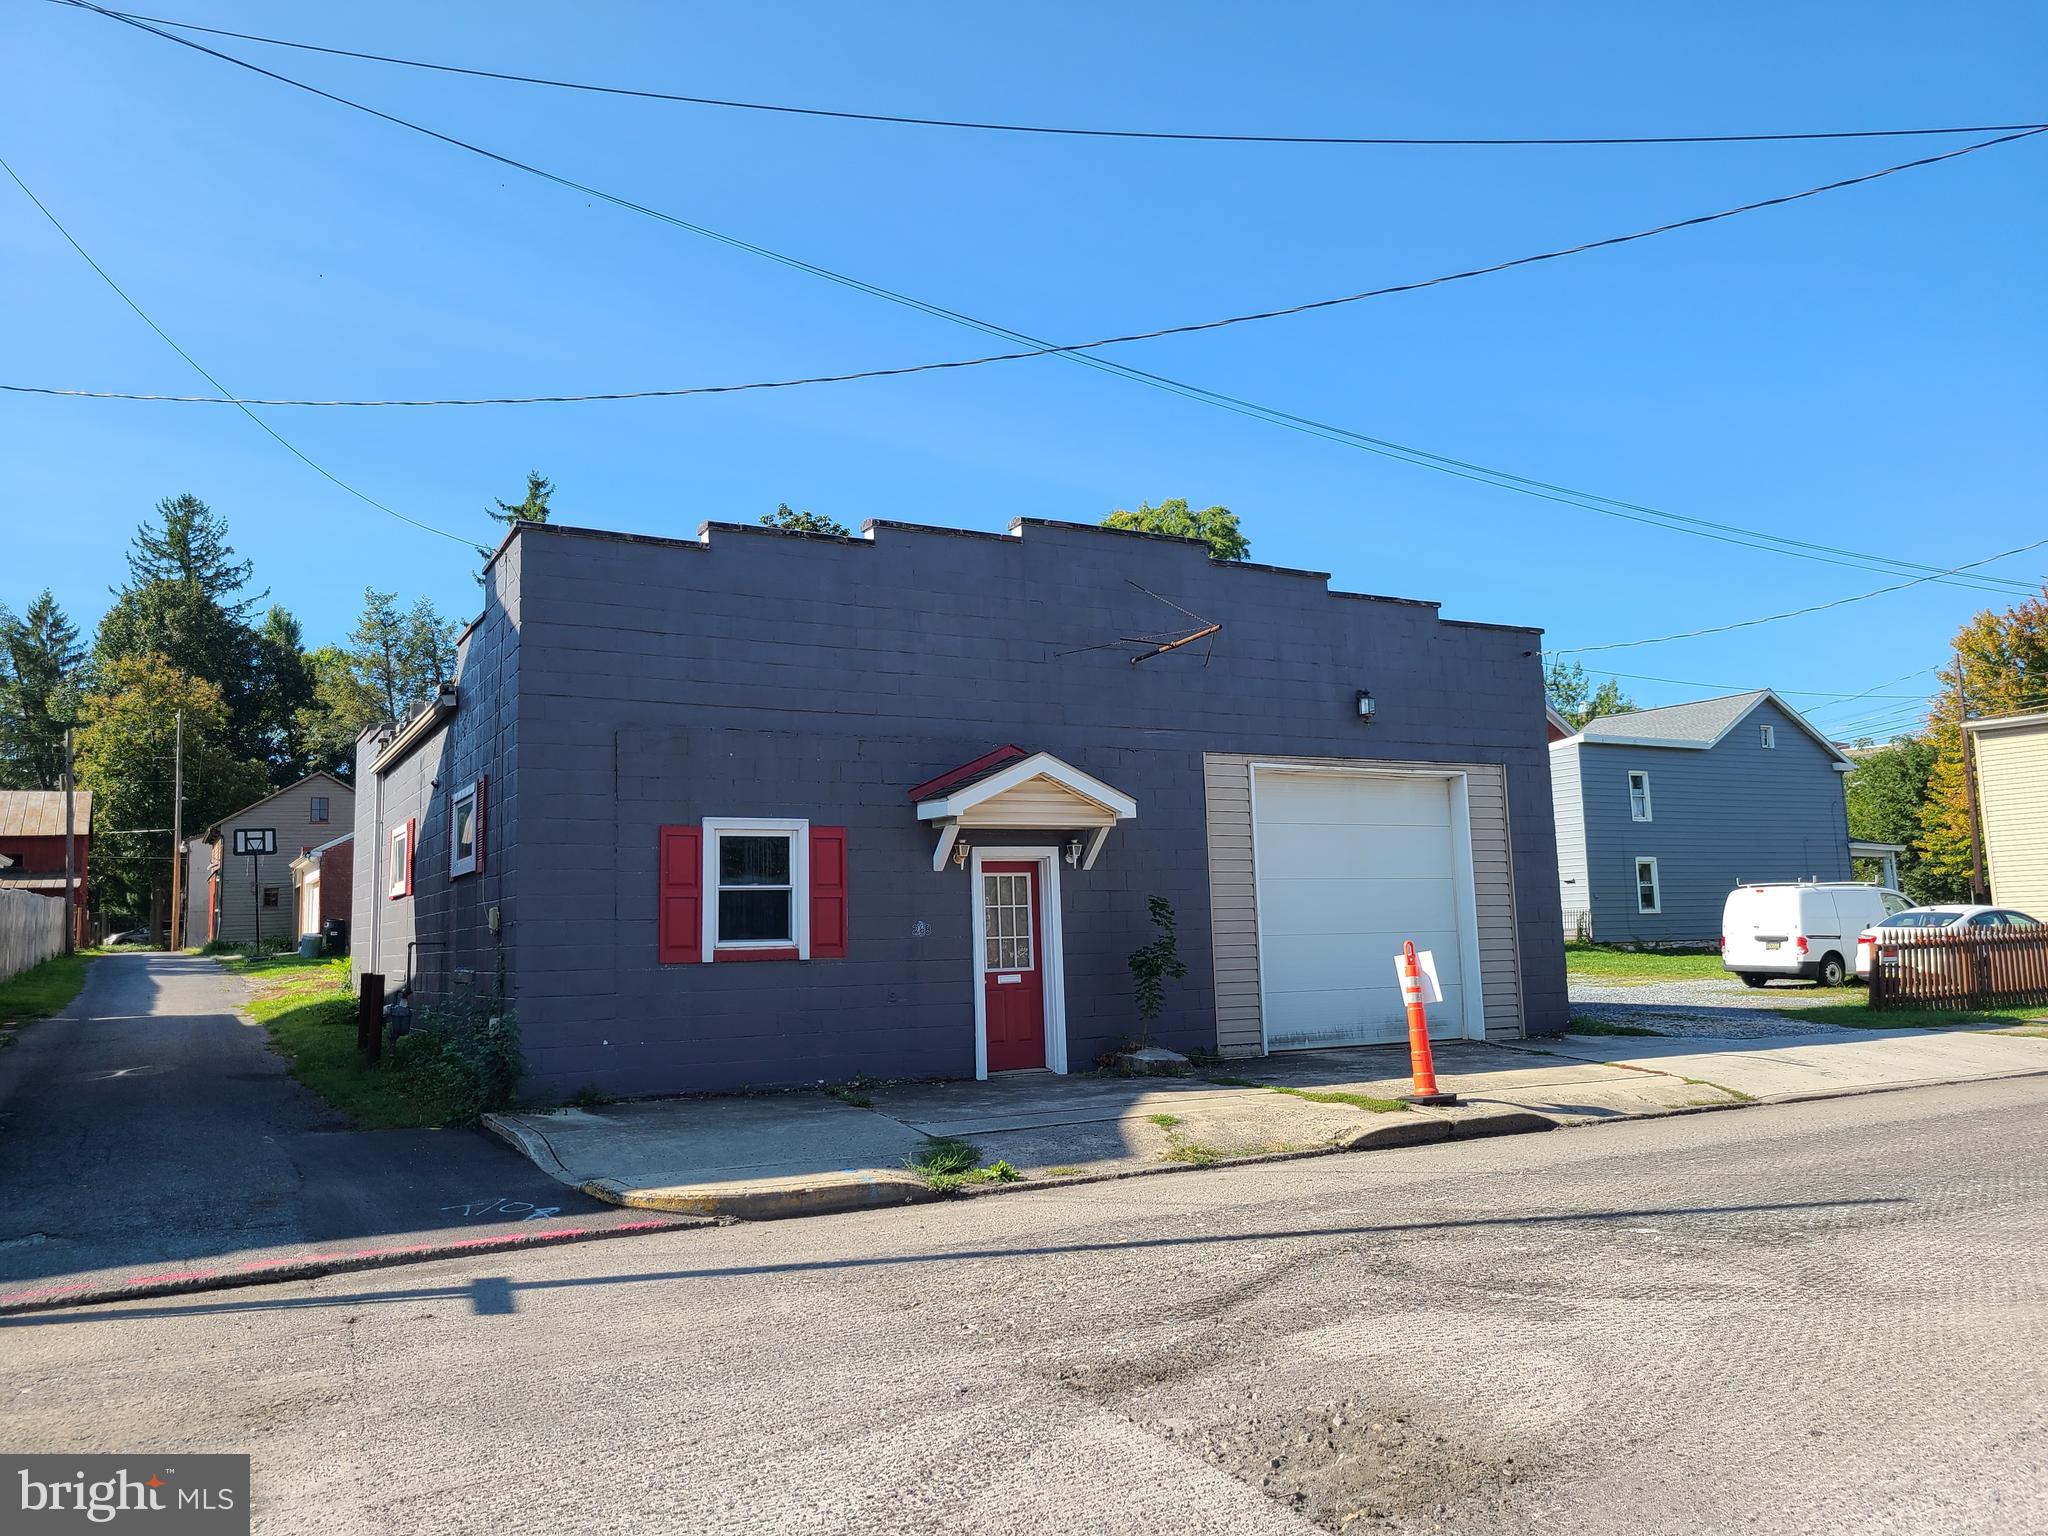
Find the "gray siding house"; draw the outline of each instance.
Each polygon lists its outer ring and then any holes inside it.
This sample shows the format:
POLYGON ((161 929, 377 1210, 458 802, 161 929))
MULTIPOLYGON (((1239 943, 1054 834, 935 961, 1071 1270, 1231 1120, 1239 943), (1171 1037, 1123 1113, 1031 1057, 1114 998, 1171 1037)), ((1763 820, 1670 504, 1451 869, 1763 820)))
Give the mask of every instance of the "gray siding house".
POLYGON ((1148 897, 1172 902, 1188 977, 1172 985, 1154 1040, 1229 1054, 1405 1039, 1393 958, 1405 938, 1434 951, 1446 994, 1431 1023, 1444 1036, 1505 1038, 1561 1029, 1567 1020, 1538 631, 1439 618, 1436 604, 1333 592, 1323 574, 1213 561, 1198 542, 1026 519, 1002 536, 873 521, 854 539, 709 523, 694 541, 517 525, 486 568, 486 610, 460 639, 455 679, 410 721, 359 741, 352 963, 426 1006, 501 997, 517 1014, 533 1094, 651 1094, 874 1077, 974 1077, 1011 1070, 1083 1071, 1139 1033, 1126 957, 1153 936, 1148 897))
MULTIPOLYGON (((209 826, 203 836, 205 885, 187 897, 187 943, 218 939, 241 944, 257 940, 297 942, 300 935, 294 903, 293 861, 309 848, 325 844, 354 824, 353 791, 348 783, 322 770, 260 799, 209 826), (274 833, 275 852, 263 855, 236 854, 235 833, 242 830, 266 830, 274 833)), ((195 877, 202 873, 188 864, 195 877)))
POLYGON ((1738 884, 1809 879, 1840 881, 1853 879, 1844 783, 1852 764, 1830 740, 1768 689, 1602 718, 1549 746, 1564 933, 1605 942, 1716 942, 1726 895, 1738 884))

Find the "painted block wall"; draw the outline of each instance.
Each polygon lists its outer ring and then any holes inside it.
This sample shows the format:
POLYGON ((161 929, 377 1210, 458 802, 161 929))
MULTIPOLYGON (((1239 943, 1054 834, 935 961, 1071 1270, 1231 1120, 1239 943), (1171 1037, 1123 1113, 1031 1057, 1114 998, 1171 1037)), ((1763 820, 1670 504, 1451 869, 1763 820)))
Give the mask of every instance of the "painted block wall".
POLYGON ((1582 799, 1584 845, 1596 940, 1716 943, 1726 896, 1739 882, 1852 879, 1843 777, 1822 745, 1767 699, 1710 750, 1579 743, 1576 750, 1582 799), (1662 912, 1648 915, 1636 911, 1634 860, 1641 855, 1659 860, 1662 912), (1631 770, 1649 773, 1653 819, 1645 824, 1632 821, 1627 787, 1631 770), (1776 747, 1762 748, 1758 727, 1774 725, 1776 747))
MULTIPOLYGON (((1006 742, 1051 751, 1138 798, 1139 818, 1113 832, 1094 872, 1063 870, 1071 1064, 1080 1068, 1133 1032, 1125 955, 1150 935, 1144 900, 1156 892, 1175 902, 1189 979, 1175 987, 1161 1038, 1180 1046, 1214 1043, 1202 753, 1212 751, 1504 764, 1508 786, 1527 1017, 1539 1032, 1565 1024, 1560 916, 1537 631, 1441 620, 1433 604, 1333 594, 1320 574, 1217 564, 1188 542, 1031 520, 1007 537, 877 523, 870 539, 840 540, 713 524, 699 542, 654 540, 552 527, 522 529, 493 568, 493 608, 517 611, 517 662, 498 656, 487 687, 475 638, 465 654, 461 724, 473 698, 490 701, 500 771, 516 779, 516 834, 498 821, 517 866, 517 916, 507 910, 507 965, 537 1092, 659 1093, 873 1074, 959 1076, 972 1072, 973 1017, 966 875, 929 869, 933 833, 915 819, 907 787, 1006 742), (725 815, 799 816, 850 829, 851 943, 847 960, 660 967, 655 961, 655 827, 725 815), (1161 597, 1223 625, 1216 640, 1133 666, 1115 637, 1183 629, 1191 622, 1161 597), (1357 718, 1359 688, 1379 702, 1372 726, 1357 718)), ((445 805, 422 818, 421 871, 432 862, 445 805)), ((393 802, 414 803, 430 786, 415 776, 393 802)))

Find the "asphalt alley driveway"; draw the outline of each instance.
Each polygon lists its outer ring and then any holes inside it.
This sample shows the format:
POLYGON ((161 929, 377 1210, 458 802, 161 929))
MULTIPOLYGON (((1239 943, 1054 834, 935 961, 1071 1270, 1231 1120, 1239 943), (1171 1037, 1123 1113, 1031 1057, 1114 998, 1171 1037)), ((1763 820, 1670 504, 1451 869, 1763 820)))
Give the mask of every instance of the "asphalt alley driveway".
POLYGON ((235 1012, 243 987, 207 959, 142 953, 96 959, 80 996, 65 1015, 23 1029, 15 1047, 0 1053, 0 1298, 32 1282, 126 1279, 195 1261, 262 1262, 335 1249, 463 1239, 508 1231, 616 1224, 629 1215, 560 1185, 496 1140, 472 1129, 358 1132, 289 1075, 262 1028, 235 1012))

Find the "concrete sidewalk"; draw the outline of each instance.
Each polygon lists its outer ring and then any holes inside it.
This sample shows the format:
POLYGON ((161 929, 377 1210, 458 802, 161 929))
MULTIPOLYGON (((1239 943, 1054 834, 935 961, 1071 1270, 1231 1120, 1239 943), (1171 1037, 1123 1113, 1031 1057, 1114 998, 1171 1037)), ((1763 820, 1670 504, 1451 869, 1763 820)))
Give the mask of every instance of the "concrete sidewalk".
POLYGON ((1398 1146, 1939 1082, 1961 1082, 2048 1072, 2048 1039, 1980 1029, 1878 1031, 1807 1027, 1780 1040, 1564 1036, 1506 1045, 1448 1042, 1436 1048, 1439 1083, 1464 1101, 1454 1108, 1414 1108, 1395 1102, 1411 1083, 1405 1046, 1278 1054, 1174 1077, 1006 1075, 984 1082, 925 1083, 631 1103, 597 1109, 489 1116, 485 1123, 560 1181, 623 1207, 752 1219, 822 1213, 934 1198, 929 1182, 907 1164, 934 1137, 969 1142, 981 1167, 1004 1163, 1028 1186, 1087 1181, 1227 1162, 1398 1146))
POLYGON ((1112 1177, 1251 1158, 1301 1155, 1525 1131, 1733 1104, 1740 1097, 1672 1075, 1482 1044, 1446 1042, 1436 1052, 1440 1084, 1465 1100, 1453 1109, 1412 1109, 1393 1102, 1410 1087, 1406 1047, 1383 1047, 1267 1057, 1181 1077, 1006 1075, 984 1082, 957 1082, 630 1103, 596 1109, 491 1116, 485 1123, 556 1178, 607 1201, 640 1208, 759 1219, 915 1201, 933 1193, 907 1163, 931 1138, 957 1138, 973 1145, 983 1166, 1005 1162, 1031 1184, 1112 1177))

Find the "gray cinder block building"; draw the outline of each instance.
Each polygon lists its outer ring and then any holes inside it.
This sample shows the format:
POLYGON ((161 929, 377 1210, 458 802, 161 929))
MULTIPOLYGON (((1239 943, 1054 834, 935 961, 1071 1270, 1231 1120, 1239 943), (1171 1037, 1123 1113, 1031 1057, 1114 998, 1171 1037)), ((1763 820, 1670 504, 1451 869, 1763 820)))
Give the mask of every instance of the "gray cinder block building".
POLYGON ((1604 942, 1715 943, 1726 897, 1739 884, 1797 880, 1844 881, 1853 878, 1844 781, 1853 764, 1830 739, 1768 689, 1596 719, 1550 747, 1562 913, 1566 932, 1604 942))
POLYGON ((1503 1038, 1562 1028, 1566 1005, 1538 631, 1440 618, 1436 604, 1331 591, 1323 574, 1213 561, 1201 543, 1026 519, 1001 536, 874 521, 855 539, 710 523, 694 541, 517 525, 488 565, 486 610, 460 639, 455 680, 409 722, 359 742, 353 963, 431 1000, 503 996, 517 1012, 534 1092, 650 1094, 875 1076, 970 1077, 1011 1070, 1079 1071, 1140 1033, 1126 958, 1153 935, 1148 898, 1171 902, 1187 978, 1171 985, 1155 1041, 1229 1055, 1406 1038, 1393 958, 1406 938, 1434 952, 1444 989, 1432 1030, 1448 1037, 1503 1038))

